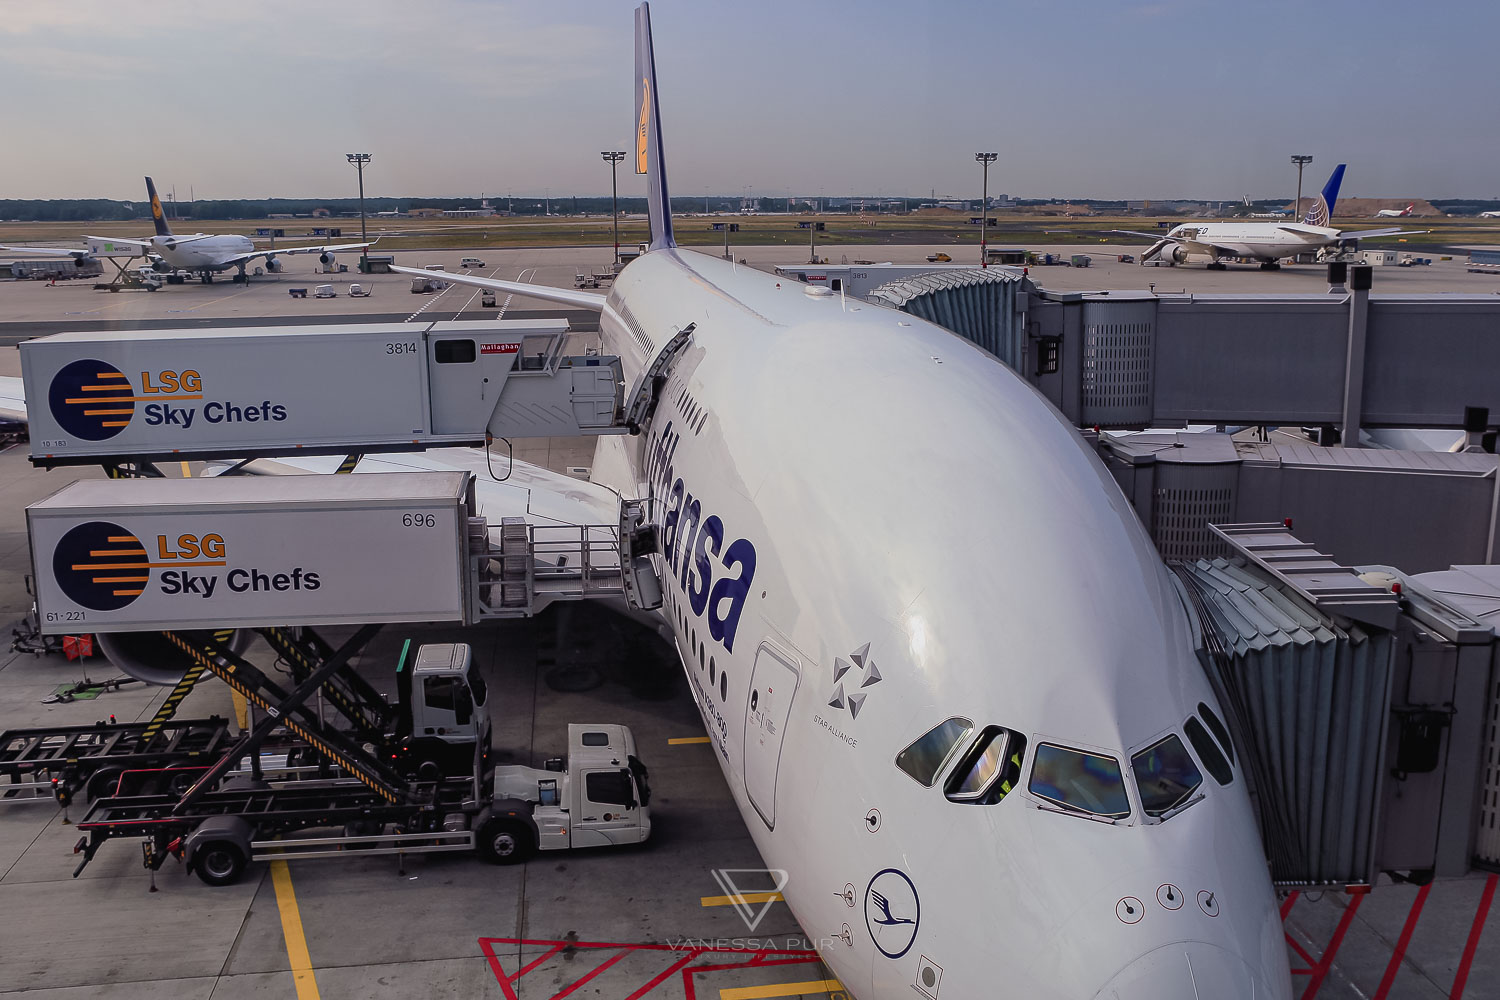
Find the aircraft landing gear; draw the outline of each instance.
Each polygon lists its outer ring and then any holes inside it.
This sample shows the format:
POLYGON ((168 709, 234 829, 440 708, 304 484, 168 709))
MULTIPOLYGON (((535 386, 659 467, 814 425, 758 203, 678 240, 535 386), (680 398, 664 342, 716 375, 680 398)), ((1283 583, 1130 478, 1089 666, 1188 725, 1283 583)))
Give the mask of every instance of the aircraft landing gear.
POLYGON ((1228 265, 1220 260, 1215 260, 1207 263, 1207 269, 1211 270, 1228 271, 1228 265))
POLYGON ((248 281, 245 265, 240 265, 236 274, 232 276, 232 282, 237 283, 247 283, 248 281))
POLYGON ((207 270, 200 272, 200 282, 204 284, 211 284, 213 281, 213 273, 207 270))
POLYGON ((1281 264, 1276 261, 1262 261, 1260 265, 1260 270, 1271 271, 1279 271, 1281 268, 1281 264))

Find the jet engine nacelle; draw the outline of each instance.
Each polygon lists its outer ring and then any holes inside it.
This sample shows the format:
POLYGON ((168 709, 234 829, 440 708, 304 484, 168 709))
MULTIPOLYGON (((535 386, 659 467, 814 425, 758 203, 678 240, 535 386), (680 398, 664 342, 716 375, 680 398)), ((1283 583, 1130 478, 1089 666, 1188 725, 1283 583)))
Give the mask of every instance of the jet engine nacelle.
POLYGON ((323 252, 319 258, 320 262, 325 265, 333 265, 336 259, 333 253, 323 252))
POLYGON ((1157 242, 1142 255, 1142 261, 1157 259, 1165 263, 1173 265, 1186 262, 1187 258, 1187 252, 1180 244, 1173 241, 1164 239, 1157 242))
MULTIPOLYGON (((96 633, 99 652, 116 667, 129 676, 148 684, 175 685, 193 663, 186 653, 159 632, 96 633)), ((253 636, 249 630, 238 629, 230 644, 230 649, 237 654, 247 648, 253 636)), ((211 636, 211 632, 193 631, 180 633, 190 637, 206 640, 211 636)))
POLYGON ((284 270, 284 263, 274 257, 267 257, 265 265, 266 270, 271 273, 278 273, 284 270))

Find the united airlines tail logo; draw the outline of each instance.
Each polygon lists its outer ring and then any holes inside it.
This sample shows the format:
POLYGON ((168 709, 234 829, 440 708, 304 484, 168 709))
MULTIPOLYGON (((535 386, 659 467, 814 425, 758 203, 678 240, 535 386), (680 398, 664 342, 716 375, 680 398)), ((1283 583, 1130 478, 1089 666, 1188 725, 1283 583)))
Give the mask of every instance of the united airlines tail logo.
POLYGON ((645 174, 648 170, 648 144, 647 140, 650 118, 651 98, 651 86, 649 77, 643 77, 641 105, 637 139, 637 157, 636 174, 645 174))
POLYGON ((1305 217, 1304 222, 1310 225, 1322 227, 1328 226, 1330 219, 1330 215, 1327 201, 1323 196, 1319 195, 1305 217))
POLYGON ((49 391, 49 406, 53 417, 64 430, 75 437, 90 441, 106 440, 120 433, 129 423, 135 412, 136 399, 128 378, 114 366, 93 359, 83 359, 69 363, 53 377, 49 391))
POLYGON ((148 554, 142 542, 128 530, 115 523, 99 521, 80 524, 69 530, 59 541, 54 549, 53 566, 54 577, 65 595, 76 604, 97 611, 116 611, 128 606, 144 591, 150 575, 148 554))

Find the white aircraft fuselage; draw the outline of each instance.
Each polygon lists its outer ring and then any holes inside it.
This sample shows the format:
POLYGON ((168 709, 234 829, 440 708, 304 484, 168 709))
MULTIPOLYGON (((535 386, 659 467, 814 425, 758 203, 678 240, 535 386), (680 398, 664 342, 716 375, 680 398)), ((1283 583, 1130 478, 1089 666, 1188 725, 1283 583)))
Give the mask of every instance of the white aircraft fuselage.
POLYGON ((159 235, 149 238, 151 251, 172 269, 197 272, 225 270, 235 265, 225 261, 253 252, 255 248, 250 238, 237 235, 200 235, 191 236, 159 235))
POLYGON ((1152 544, 1111 476, 1057 411, 997 359, 945 330, 903 313, 828 294, 699 254, 664 248, 643 255, 620 274, 602 312, 603 351, 623 357, 628 386, 677 330, 695 323, 691 341, 670 366, 659 406, 640 436, 601 438, 593 476, 629 495, 653 498, 666 617, 720 767, 767 865, 789 874, 782 895, 835 974, 859 998, 942 997, 1289 998, 1289 976, 1280 923, 1242 773, 1222 787, 1204 771, 1200 799, 1163 821, 1145 815, 1129 755, 1173 733, 1214 697, 1194 656, 1188 617, 1152 544), (1010 729, 1027 740, 1015 788, 992 805, 955 802, 896 767, 901 750, 950 717, 1010 729), (1129 816, 1112 821, 1061 807, 1028 789, 1037 747, 1046 742, 1117 760, 1129 791, 1129 816))
MULTIPOLYGON (((1268 261, 1276 261, 1338 244, 1342 231, 1333 228, 1290 222, 1271 223, 1251 222, 1204 223, 1181 224, 1167 233, 1167 241, 1182 241, 1179 245, 1189 253, 1207 254, 1215 259, 1222 257, 1240 257, 1268 261)), ((1143 255, 1143 260, 1159 248, 1154 247, 1143 255)))

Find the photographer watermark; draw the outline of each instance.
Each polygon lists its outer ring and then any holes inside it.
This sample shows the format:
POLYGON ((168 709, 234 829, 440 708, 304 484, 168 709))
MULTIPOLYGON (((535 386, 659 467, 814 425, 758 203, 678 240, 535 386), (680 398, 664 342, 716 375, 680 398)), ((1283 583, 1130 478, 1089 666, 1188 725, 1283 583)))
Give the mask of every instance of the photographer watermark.
POLYGON ((712 875, 725 894, 721 896, 702 897, 701 901, 704 906, 731 905, 746 925, 748 931, 753 934, 774 903, 783 901, 782 892, 789 878, 786 870, 761 868, 713 869, 712 875), (768 890, 760 888, 768 882, 773 886, 768 890))

